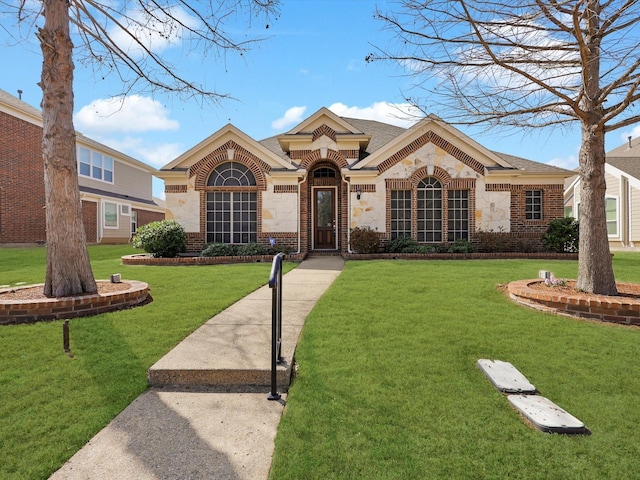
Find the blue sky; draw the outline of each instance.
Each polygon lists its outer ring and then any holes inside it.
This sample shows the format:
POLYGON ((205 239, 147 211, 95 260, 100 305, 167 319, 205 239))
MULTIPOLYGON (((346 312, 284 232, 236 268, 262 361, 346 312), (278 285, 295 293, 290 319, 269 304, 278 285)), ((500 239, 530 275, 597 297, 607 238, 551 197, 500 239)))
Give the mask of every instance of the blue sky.
MULTIPOLYGON (((376 5, 383 10, 392 6, 394 2, 362 0, 283 0, 279 18, 270 20, 268 30, 262 20, 253 20, 251 29, 233 28, 238 35, 264 36, 265 40, 255 45, 240 58, 230 54, 223 59, 205 58, 178 45, 166 48, 167 53, 178 59, 176 65, 186 77, 206 78, 208 86, 236 98, 212 105, 165 95, 130 95, 124 100, 108 101, 122 92, 121 85, 116 76, 103 79, 95 76, 89 67, 77 64, 75 74, 75 129, 93 138, 159 168, 230 122, 253 138, 260 139, 284 132, 323 106, 328 107, 341 116, 373 119, 406 126, 410 124, 397 119, 397 106, 404 103, 403 92, 410 93, 411 80, 393 63, 365 63, 364 57, 373 50, 372 45, 389 47, 392 37, 373 16, 376 5)), ((457 127, 489 149, 571 169, 576 168, 580 139, 579 129, 568 130, 559 128, 518 133, 501 131, 485 132, 481 130, 457 127)), ((31 41, 15 44, 0 30, 0 51, 5 67, 0 75, 0 87, 15 96, 21 88, 23 100, 39 108, 41 91, 37 84, 40 78, 41 56, 33 35, 31 41)), ((607 151, 623 143, 627 136, 640 134, 631 128, 614 132, 607 137, 607 151)), ((162 181, 154 182, 154 194, 162 197, 162 181)), ((0 17, 3 27, 12 29, 10 19, 0 17)), ((446 120, 446 111, 432 111, 438 115, 446 120)))

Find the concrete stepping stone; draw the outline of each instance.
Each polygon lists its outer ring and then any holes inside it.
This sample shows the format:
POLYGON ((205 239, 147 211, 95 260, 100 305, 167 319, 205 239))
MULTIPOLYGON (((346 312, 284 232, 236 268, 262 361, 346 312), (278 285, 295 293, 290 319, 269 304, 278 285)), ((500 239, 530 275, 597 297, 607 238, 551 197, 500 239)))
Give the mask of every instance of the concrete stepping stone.
POLYGON ((570 414, 547 398, 537 395, 508 395, 508 400, 515 409, 519 412, 537 429, 547 433, 576 434, 588 435, 591 433, 580 420, 570 414))
POLYGON ((478 366, 492 383, 500 392, 507 393, 533 394, 537 393, 536 387, 521 373, 510 363, 498 360, 479 359, 477 363, 478 366))

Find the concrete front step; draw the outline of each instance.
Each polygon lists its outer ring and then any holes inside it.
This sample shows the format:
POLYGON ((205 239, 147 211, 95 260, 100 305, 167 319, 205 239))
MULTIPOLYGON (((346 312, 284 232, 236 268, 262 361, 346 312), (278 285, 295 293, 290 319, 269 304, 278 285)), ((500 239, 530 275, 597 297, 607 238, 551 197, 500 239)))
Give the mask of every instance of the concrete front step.
MULTIPOLYGON (((147 373, 149 386, 181 390, 198 389, 202 388, 216 391, 253 392, 261 390, 268 392, 271 385, 271 355, 272 333, 271 318, 272 290, 267 286, 263 286, 209 320, 185 339, 150 368, 147 373)), ((281 355, 285 362, 277 367, 277 380, 279 392, 286 391, 290 383, 295 347, 306 318, 317 301, 339 274, 345 262, 341 257, 320 257, 306 260, 283 277, 282 347, 281 355)))
MULTIPOLYGON (((174 369, 163 370, 155 369, 148 372, 148 382, 153 387, 174 390, 194 390, 203 389, 220 392, 249 393, 260 391, 269 392, 271 385, 271 370, 236 370, 186 369, 182 370, 174 369)), ((291 365, 277 366, 277 391, 286 392, 290 384, 291 372, 291 365)))

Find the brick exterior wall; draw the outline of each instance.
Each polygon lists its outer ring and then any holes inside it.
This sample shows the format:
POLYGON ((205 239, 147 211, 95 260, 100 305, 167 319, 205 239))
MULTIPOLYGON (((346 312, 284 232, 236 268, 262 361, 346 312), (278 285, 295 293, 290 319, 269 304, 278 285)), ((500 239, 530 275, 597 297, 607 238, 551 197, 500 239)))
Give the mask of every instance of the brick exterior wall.
POLYGON ((86 241, 89 243, 96 243, 98 239, 97 236, 98 235, 97 214, 98 206, 96 202, 82 201, 82 205, 83 223, 85 229, 86 241))
MULTIPOLYGON (((46 219, 45 215, 44 166, 42 156, 42 128, 0 111, 0 244, 23 243, 46 243, 46 219)), ((98 232, 98 204, 90 201, 82 201, 82 212, 87 242, 96 244, 98 232)), ((152 221, 164 219, 165 214, 137 209, 138 213, 138 226, 152 221)))
POLYGON ((137 227, 156 221, 165 220, 165 214, 157 212, 150 211, 134 208, 132 208, 132 211, 137 212, 137 227))
POLYGON ((42 242, 46 240, 45 214, 44 169, 42 157, 42 128, 19 119, 0 111, 0 243, 31 243, 42 242))

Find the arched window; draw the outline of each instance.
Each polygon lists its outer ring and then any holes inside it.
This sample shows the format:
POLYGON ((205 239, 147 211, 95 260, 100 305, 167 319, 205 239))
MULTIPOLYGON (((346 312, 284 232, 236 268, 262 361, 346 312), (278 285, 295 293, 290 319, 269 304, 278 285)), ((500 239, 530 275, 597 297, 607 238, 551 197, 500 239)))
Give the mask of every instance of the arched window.
POLYGON ((207 186, 255 186, 256 182, 255 177, 248 167, 242 164, 231 161, 221 164, 215 168, 208 178, 207 186))
POLYGON ((256 181, 252 172, 245 165, 235 162, 226 162, 217 166, 210 175, 207 182, 207 186, 224 188, 231 187, 240 187, 232 190, 210 191, 206 192, 206 243, 214 242, 240 244, 245 244, 257 241, 257 192, 255 191, 256 181))
POLYGON ((442 242, 443 201, 442 190, 442 185, 438 180, 432 177, 428 177, 418 182, 416 195, 417 207, 416 211, 417 217, 417 238, 418 242, 442 242))
POLYGON ((334 169, 327 167, 321 167, 314 170, 313 175, 314 178, 335 178, 336 176, 336 172, 334 169))

